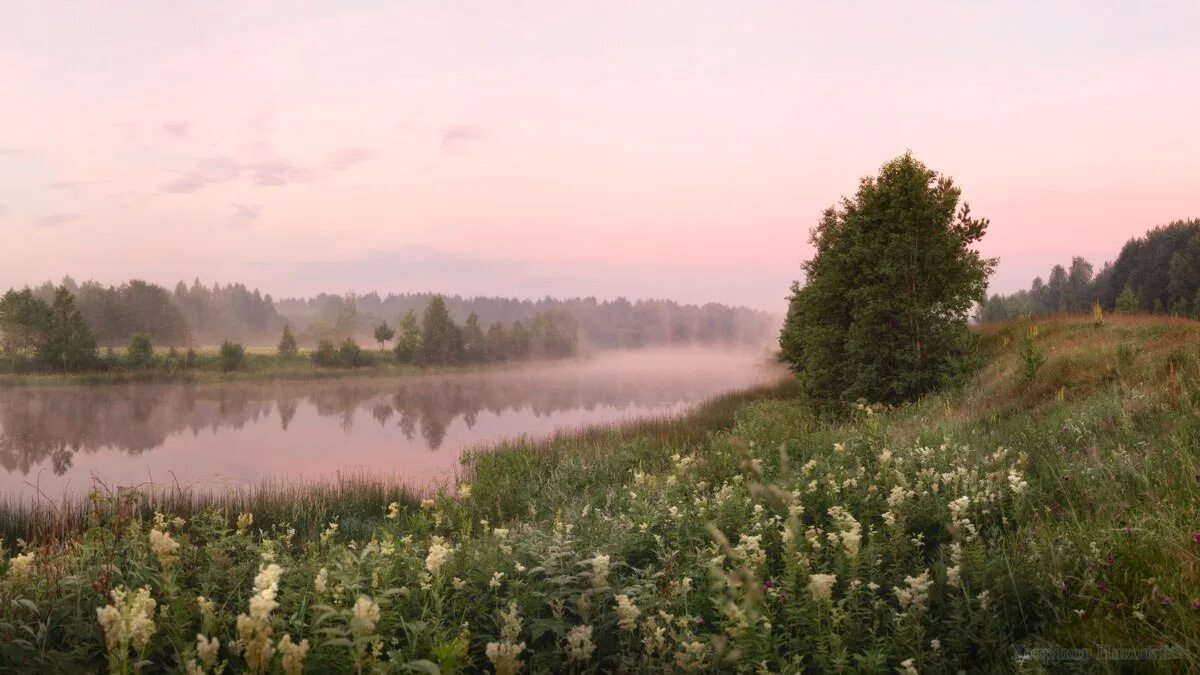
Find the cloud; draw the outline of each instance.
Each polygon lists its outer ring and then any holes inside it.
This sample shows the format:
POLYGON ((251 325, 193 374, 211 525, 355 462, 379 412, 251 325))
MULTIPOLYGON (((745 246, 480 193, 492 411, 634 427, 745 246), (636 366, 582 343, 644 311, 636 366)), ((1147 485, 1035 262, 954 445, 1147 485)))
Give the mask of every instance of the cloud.
POLYGON ((324 163, 325 168, 332 171, 337 171, 344 170, 356 164, 369 160, 374 157, 374 152, 368 149, 355 147, 356 148, 347 148, 332 152, 327 155, 324 163))
POLYGON ((444 151, 453 149, 455 147, 476 142, 482 139, 483 135, 478 129, 470 126, 454 126, 443 130, 441 137, 441 146, 444 151))
POLYGON ((257 219, 260 214, 260 207, 256 205, 251 205, 236 203, 232 204, 233 212, 229 219, 227 224, 232 227, 238 227, 246 225, 257 219))
POLYGON ((73 213, 57 213, 44 216, 36 220, 36 226, 43 228, 51 228, 60 226, 78 220, 81 215, 73 213))
POLYGON ((261 186, 278 186, 302 182, 309 179, 311 172, 307 169, 293 165, 285 160, 271 160, 247 165, 253 176, 254 184, 261 186))
POLYGON ((242 164, 228 157, 216 156, 200 160, 189 170, 164 185, 162 189, 167 192, 180 193, 192 193, 214 184, 234 180, 242 174, 242 164))
POLYGON ((178 139, 185 139, 189 136, 190 130, 190 123, 183 121, 177 121, 169 120, 163 122, 161 126, 162 133, 167 136, 178 139))

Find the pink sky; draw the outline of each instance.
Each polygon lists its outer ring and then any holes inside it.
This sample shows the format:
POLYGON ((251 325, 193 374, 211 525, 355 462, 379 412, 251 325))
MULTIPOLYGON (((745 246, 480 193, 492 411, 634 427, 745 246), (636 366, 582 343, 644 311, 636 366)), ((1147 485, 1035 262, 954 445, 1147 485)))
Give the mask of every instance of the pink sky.
POLYGON ((314 292, 435 290, 468 294, 646 296, 742 303, 781 313, 788 284, 810 253, 807 237, 822 208, 854 190, 858 179, 905 150, 958 181, 976 213, 993 221, 983 251, 1002 259, 992 289, 1010 291, 1076 254, 1102 263, 1128 238, 1171 220, 1200 216, 1200 3, 842 3, 672 2, 284 3, 38 2, 0 7, 0 288, 70 275, 113 283, 136 276, 169 284, 180 278, 247 282, 277 296, 314 292))

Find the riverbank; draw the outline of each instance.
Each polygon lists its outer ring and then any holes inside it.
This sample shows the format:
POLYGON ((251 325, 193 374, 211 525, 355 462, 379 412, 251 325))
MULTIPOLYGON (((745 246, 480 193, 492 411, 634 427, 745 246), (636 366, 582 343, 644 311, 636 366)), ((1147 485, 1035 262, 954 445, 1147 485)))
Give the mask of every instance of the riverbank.
POLYGON ((1200 660, 1200 498, 1195 479, 1200 461, 1200 330, 1195 323, 1044 321, 1030 338, 1024 325, 989 326, 980 341, 988 362, 965 386, 892 410, 861 406, 838 415, 818 413, 791 387, 727 396, 684 418, 588 431, 534 443, 513 442, 468 456, 463 481, 421 498, 369 501, 338 519, 339 505, 277 513, 261 503, 239 518, 239 505, 156 519, 101 502, 83 535, 35 542, 6 564, 0 587, 0 655, 20 670, 93 668, 104 663, 104 643, 95 618, 111 587, 144 588, 162 609, 143 624, 145 650, 123 652, 168 669, 195 659, 204 666, 210 637, 221 641, 212 663, 245 670, 251 641, 264 634, 296 663, 295 644, 308 640, 302 663, 309 672, 347 672, 383 662, 411 669, 577 671, 896 670, 911 672, 1015 671, 1070 648, 1158 661, 1084 661, 1082 669, 1196 670, 1200 660), (197 594, 216 602, 197 606, 197 594))
MULTIPOLYGON (((35 386, 76 386, 118 384, 144 384, 248 382, 278 380, 313 380, 352 377, 396 377, 457 372, 472 372, 546 362, 533 360, 508 361, 450 366, 423 366, 401 363, 389 352, 370 353, 371 364, 357 367, 325 367, 315 365, 307 352, 292 358, 280 357, 266 350, 247 350, 244 368, 228 371, 222 369, 217 349, 197 350, 196 358, 189 367, 162 366, 144 369, 115 368, 111 370, 74 373, 26 373, 0 372, 0 387, 35 386)), ((569 358, 586 358, 585 354, 569 358)))

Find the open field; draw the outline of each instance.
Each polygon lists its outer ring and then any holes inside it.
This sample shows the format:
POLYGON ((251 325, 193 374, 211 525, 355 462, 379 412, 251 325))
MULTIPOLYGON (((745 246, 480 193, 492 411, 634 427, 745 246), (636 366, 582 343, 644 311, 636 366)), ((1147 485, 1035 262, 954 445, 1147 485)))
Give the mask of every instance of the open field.
POLYGON ((72 520, 21 547, 8 539, 0 591, 0 661, 18 670, 118 669, 144 659, 146 671, 197 669, 345 672, 369 670, 583 672, 720 672, 1197 671, 1200 659, 1200 323, 1113 318, 1102 325, 1070 317, 1039 321, 1030 343, 1045 363, 1030 369, 1025 324, 980 327, 983 367, 963 386, 899 407, 819 411, 788 386, 723 397, 688 417, 566 435, 536 444, 512 443, 470 456, 462 484, 407 498, 371 487, 359 493, 265 491, 252 501, 135 503, 100 497, 83 522, 72 520), (131 618, 104 636, 96 617, 113 588, 131 589, 107 615, 131 618))

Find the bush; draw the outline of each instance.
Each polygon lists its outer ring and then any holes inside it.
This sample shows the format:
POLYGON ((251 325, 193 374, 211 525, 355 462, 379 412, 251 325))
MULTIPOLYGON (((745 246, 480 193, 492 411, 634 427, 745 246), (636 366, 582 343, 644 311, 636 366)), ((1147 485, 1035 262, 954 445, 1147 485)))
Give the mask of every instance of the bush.
POLYGON ((245 370, 247 366, 246 354, 244 345, 226 340, 220 345, 219 358, 220 367, 223 372, 228 372, 241 370, 245 370))
POLYGON ((150 337, 143 333, 137 333, 131 339, 127 351, 127 360, 130 367, 136 369, 146 369, 151 368, 154 364, 154 349, 150 337))
POLYGON ((347 338, 341 345, 339 351, 339 361, 341 366, 345 368, 351 368, 369 365, 369 360, 360 347, 352 338, 347 338))
POLYGON ((319 341, 317 349, 312 352, 311 357, 313 365, 320 367, 337 367, 339 364, 339 355, 337 350, 332 341, 327 339, 323 339, 319 341))
POLYGON ((288 325, 285 325, 280 341, 277 348, 277 354, 282 359, 290 359, 296 357, 298 353, 298 346, 295 338, 288 325))
POLYGON ((1030 327, 1023 336, 1019 352, 1022 362, 1024 379, 1028 381, 1033 379, 1046 361, 1046 352, 1035 343, 1036 328, 1030 327))

